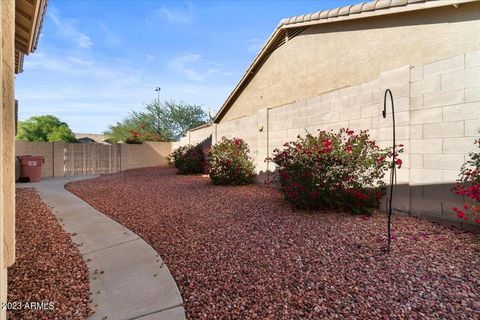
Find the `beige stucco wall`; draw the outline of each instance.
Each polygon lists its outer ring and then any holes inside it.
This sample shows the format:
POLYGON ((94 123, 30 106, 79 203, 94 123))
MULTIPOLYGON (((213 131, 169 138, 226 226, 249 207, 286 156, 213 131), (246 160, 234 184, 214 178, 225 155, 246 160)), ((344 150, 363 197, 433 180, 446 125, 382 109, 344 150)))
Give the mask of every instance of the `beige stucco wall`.
MULTIPOLYGON (((6 267, 11 265, 14 261, 15 257, 14 249, 15 241, 14 217, 15 211, 14 180, 14 164, 13 160, 14 152, 14 55, 14 31, 15 1, 0 1, 1 39, 0 62, 1 68, 0 72, 1 76, 1 89, 0 100, 2 108, 0 112, 0 204, 0 302, 6 301, 7 297, 7 274, 6 267)), ((5 311, 2 307, 0 310, 0 319, 5 319, 6 315, 5 311)))
MULTIPOLYGON (((3 192, 3 161, 3 128, 3 119, 0 111, 0 303, 6 302, 7 296, 7 272, 5 264, 4 253, 4 227, 3 192)), ((3 49, 1 45, 0 46, 0 79, 2 83, 0 86, 0 106, 3 106, 3 49)), ((3 8, 5 6, 0 2, 0 44, 3 42, 4 15, 5 15, 3 8)), ((0 319, 6 319, 6 310, 0 310, 0 319)))
POLYGON ((480 2, 461 5, 457 10, 452 6, 425 10, 312 26, 273 52, 234 103, 220 122, 226 121, 254 113, 259 109, 275 107, 314 96, 335 89, 376 79, 386 70, 391 70, 406 65, 421 65, 463 53, 480 49, 480 2))

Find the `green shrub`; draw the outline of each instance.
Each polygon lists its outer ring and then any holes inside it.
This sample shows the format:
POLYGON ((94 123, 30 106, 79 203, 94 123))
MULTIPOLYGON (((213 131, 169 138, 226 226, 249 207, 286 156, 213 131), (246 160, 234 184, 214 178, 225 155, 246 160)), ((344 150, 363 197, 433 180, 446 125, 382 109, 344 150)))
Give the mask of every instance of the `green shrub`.
MULTIPOLYGON (((285 143, 283 150, 275 149, 272 157, 266 160, 274 162, 278 174, 273 182, 283 194, 286 201, 298 208, 307 210, 320 209, 344 210, 358 214, 363 213, 371 213, 379 204, 381 198, 385 192, 385 184, 382 180, 386 171, 391 167, 388 160, 392 155, 391 148, 380 149, 366 131, 355 132, 347 129, 341 129, 338 133, 322 131, 316 136, 309 134, 304 138, 299 136, 297 141, 285 143)), ((400 167, 402 161, 397 158, 396 165, 400 167)), ((402 144, 396 152, 402 152, 402 144)))
POLYGON ((206 152, 202 146, 203 145, 197 144, 199 145, 188 145, 177 148, 172 153, 169 157, 171 163, 178 169, 178 173, 183 174, 193 174, 206 173, 206 152))
POLYGON ((254 179, 255 175, 254 171, 255 167, 249 153, 248 145, 241 139, 236 138, 228 139, 224 137, 221 142, 213 146, 213 147, 208 154, 208 165, 210 178, 213 184, 224 185, 241 185, 251 183, 254 179))

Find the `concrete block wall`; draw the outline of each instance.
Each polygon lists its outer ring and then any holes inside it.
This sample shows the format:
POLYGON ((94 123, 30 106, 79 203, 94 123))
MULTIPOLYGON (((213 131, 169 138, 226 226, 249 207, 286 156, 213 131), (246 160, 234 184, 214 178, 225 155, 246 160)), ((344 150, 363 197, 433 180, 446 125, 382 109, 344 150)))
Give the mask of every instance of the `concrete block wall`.
POLYGON ((132 169, 156 166, 168 166, 167 156, 171 153, 171 143, 167 142, 146 142, 142 144, 121 144, 120 170, 122 171, 132 169))
POLYGON ((229 138, 242 138, 248 145, 250 150, 250 154, 254 160, 256 164, 257 170, 259 170, 260 166, 263 162, 264 158, 262 158, 259 152, 258 140, 259 138, 259 132, 258 112, 256 114, 225 122, 216 125, 216 129, 215 140, 212 140, 214 143, 220 141, 222 137, 229 138))
MULTIPOLYGON (((394 95, 397 139, 397 144, 403 144, 408 151, 409 144, 409 128, 410 124, 409 113, 409 107, 410 65, 398 69, 382 73, 379 79, 370 82, 338 89, 319 96, 268 110, 269 132, 269 153, 277 148, 281 149, 286 141, 294 141, 298 135, 304 136, 308 132, 314 134, 319 130, 332 130, 336 131, 342 128, 349 128, 355 130, 369 130, 372 137, 382 147, 392 146, 392 115, 390 102, 387 106, 387 116, 385 120, 382 115, 385 89, 390 88, 394 95)), ((401 157, 404 163, 401 169, 397 171, 397 182, 399 186, 394 204, 396 209, 408 212, 410 204, 408 187, 409 171, 409 153, 404 153, 401 157)))
MULTIPOLYGON (((168 165, 167 160, 167 156, 171 153, 172 147, 170 142, 148 142, 141 144, 120 144, 120 171, 131 169, 155 166, 164 166, 168 165)), ((44 163, 42 167, 42 177, 53 177, 64 176, 65 172, 64 164, 66 143, 62 142, 33 142, 15 141, 15 155, 35 155, 44 157, 44 163)), ((15 180, 19 178, 20 172, 19 164, 16 160, 15 180)))
POLYGON ((368 130, 381 147, 392 146, 392 115, 390 103, 387 103, 387 119, 383 118, 382 114, 385 90, 389 88, 393 94, 395 106, 396 133, 397 143, 404 145, 405 152, 401 156, 404 165, 397 172, 397 185, 394 207, 413 216, 417 216, 470 229, 475 227, 470 223, 457 219, 451 208, 463 204, 463 200, 450 191, 458 176, 461 166, 467 158, 468 153, 475 150, 474 140, 479 137, 480 121, 480 50, 463 54, 422 66, 406 66, 381 73, 379 79, 334 90, 315 97, 280 106, 266 106, 252 115, 211 125, 215 143, 223 136, 241 138, 248 142, 254 155, 258 173, 275 168, 268 167, 264 160, 276 148, 282 149, 284 142, 295 140, 297 136, 324 130, 337 130, 343 127, 355 130, 368 130))
MULTIPOLYGON (((42 166, 42 177, 46 177, 63 176, 63 170, 64 162, 63 158, 64 146, 65 144, 61 142, 32 142, 16 141, 15 146, 15 156, 27 155, 44 156, 44 162, 42 166)), ((18 178, 20 174, 20 170, 18 161, 16 161, 15 179, 19 179, 18 178)))
POLYGON ((189 143, 192 144, 197 144, 202 142, 207 138, 213 134, 213 128, 212 126, 208 126, 198 130, 190 131, 189 133, 190 137, 189 138, 189 143))
POLYGON ((215 131, 213 126, 206 126, 195 130, 188 131, 187 134, 178 141, 172 143, 172 150, 175 150, 176 148, 190 144, 197 144, 202 142, 210 136, 213 136, 215 131))
POLYGON ((182 146, 184 146, 189 144, 189 133, 191 132, 188 132, 186 136, 179 139, 181 140, 174 142, 172 142, 172 150, 174 150, 182 146))
POLYGON ((450 189, 458 177, 459 169, 468 157, 468 153, 479 149, 473 143, 475 139, 479 137, 480 123, 480 51, 463 54, 422 66, 416 66, 412 70, 410 105, 411 111, 411 170, 410 177, 412 214, 421 215, 436 220, 440 219, 454 225, 462 225, 466 228, 471 228, 469 224, 457 219, 456 215, 450 208, 463 205, 463 199, 452 193, 450 189))

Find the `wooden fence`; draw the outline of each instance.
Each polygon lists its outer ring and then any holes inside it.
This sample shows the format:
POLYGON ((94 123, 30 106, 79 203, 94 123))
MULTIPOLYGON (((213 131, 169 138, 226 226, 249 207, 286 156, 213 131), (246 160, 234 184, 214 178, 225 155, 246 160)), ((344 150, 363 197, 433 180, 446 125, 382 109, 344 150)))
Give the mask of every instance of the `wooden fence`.
POLYGON ((110 173, 115 173, 121 171, 121 156, 120 145, 87 144, 70 143, 65 144, 64 159, 64 172, 65 176, 82 175, 90 175, 110 173))

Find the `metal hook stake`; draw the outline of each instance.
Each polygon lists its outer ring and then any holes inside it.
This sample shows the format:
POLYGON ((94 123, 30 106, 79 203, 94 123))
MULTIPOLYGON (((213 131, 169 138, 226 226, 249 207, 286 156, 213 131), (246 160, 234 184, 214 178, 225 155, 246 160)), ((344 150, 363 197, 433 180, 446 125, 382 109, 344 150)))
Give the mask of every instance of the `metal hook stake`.
POLYGON ((391 96, 390 97, 392 111, 393 133, 392 131, 393 136, 392 142, 393 140, 392 149, 393 150, 392 157, 391 170, 390 181, 390 193, 387 199, 388 224, 387 227, 387 253, 391 253, 391 235, 392 213, 392 206, 394 186, 395 175, 396 175, 395 171, 396 169, 395 164, 396 158, 395 160, 396 154, 396 143, 395 120, 395 116, 393 96, 390 89, 386 89, 384 96, 384 108, 382 114, 385 119, 388 112, 386 112, 387 104, 387 95, 391 96))

